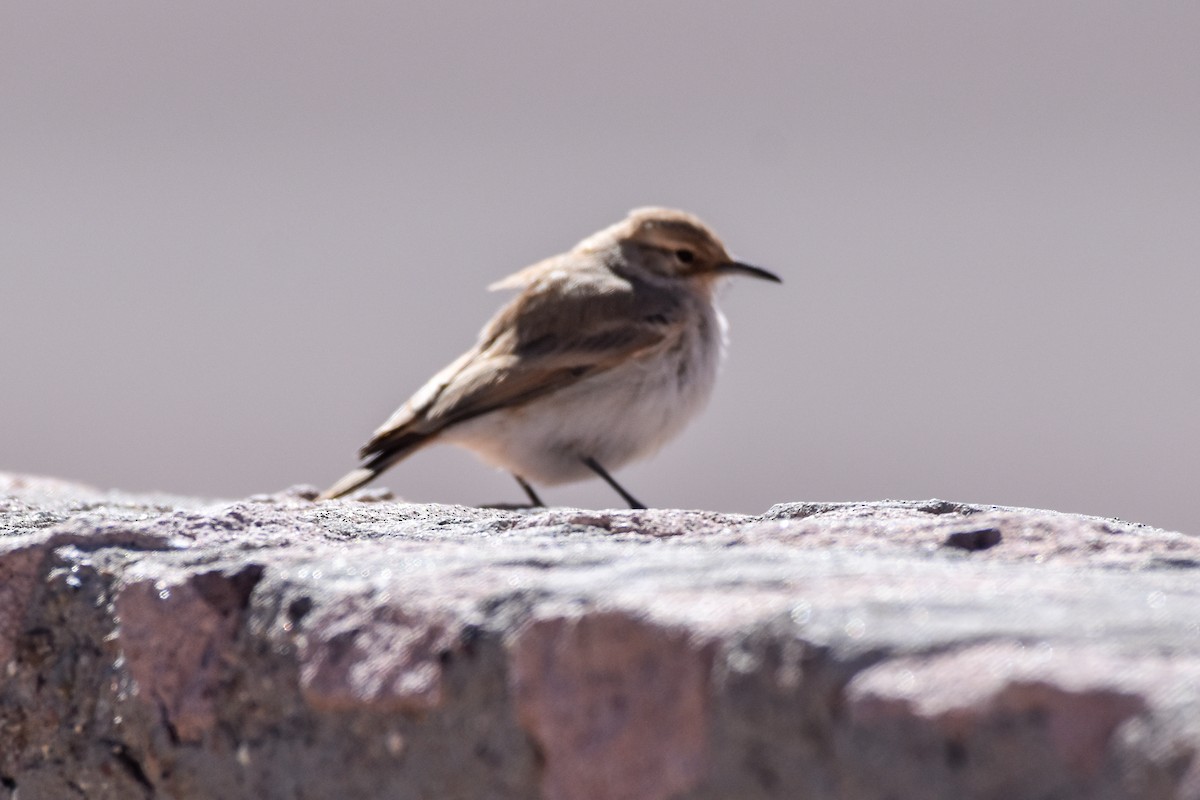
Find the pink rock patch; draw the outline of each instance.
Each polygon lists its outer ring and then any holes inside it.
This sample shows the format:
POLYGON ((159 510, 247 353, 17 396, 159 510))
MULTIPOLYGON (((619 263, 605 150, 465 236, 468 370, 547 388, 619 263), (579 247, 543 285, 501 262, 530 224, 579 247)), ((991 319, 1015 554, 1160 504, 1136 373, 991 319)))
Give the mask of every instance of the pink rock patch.
POLYGON ((29 546, 0 553, 0 681, 4 674, 3 670, 15 654, 16 641, 23 628, 23 621, 37 581, 39 568, 45 554, 43 546, 29 546))
POLYGON ((554 800, 664 800, 699 784, 707 767, 709 682, 712 660, 711 646, 692 641, 685 630, 664 629, 618 612, 597 612, 578 618, 539 619, 520 632, 513 646, 513 682, 520 723, 536 740, 545 759, 542 783, 545 797, 554 800))
POLYGON ((1021 719, 1039 719, 1058 762, 1080 778, 1094 778, 1104 765, 1111 738, 1119 725, 1145 710, 1144 699, 1127 691, 1130 676, 1122 674, 1121 661, 1082 652, 1068 654, 1010 644, 987 644, 943 656, 897 659, 867 670, 852 681, 847 691, 851 716, 856 723, 871 726, 894 720, 911 720, 958 740, 967 739, 985 727, 1021 719))
POLYGON ((126 585, 117 596, 116 607, 119 623, 119 641, 126 665, 144 700, 158 705, 179 741, 199 741, 216 722, 216 694, 224 674, 233 661, 230 651, 241 622, 241 610, 262 569, 250 566, 234 576, 213 572, 190 575, 186 581, 171 585, 162 580, 144 580, 126 585))
POLYGON ((429 711, 441 705, 444 699, 441 655, 455 645, 458 629, 436 617, 426 617, 387 604, 365 608, 352 601, 344 601, 323 614, 318 611, 306 623, 300 642, 301 684, 306 701, 317 710, 330 711, 367 707, 412 713, 429 711))

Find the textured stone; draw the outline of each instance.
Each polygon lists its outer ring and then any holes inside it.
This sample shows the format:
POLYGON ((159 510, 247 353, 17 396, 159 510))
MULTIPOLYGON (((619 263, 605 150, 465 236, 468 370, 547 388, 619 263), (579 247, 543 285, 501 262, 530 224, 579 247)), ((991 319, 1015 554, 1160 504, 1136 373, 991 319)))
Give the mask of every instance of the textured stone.
POLYGON ((1200 537, 1077 515, 936 501, 780 504, 759 517, 695 511, 504 510, 393 503, 384 492, 318 505, 308 487, 232 502, 107 493, 52 480, 0 474, 0 798, 619 798, 693 800, 776 798, 1200 798, 1200 537))
POLYGON ((513 685, 520 721, 537 743, 545 763, 543 782, 545 796, 554 800, 585 800, 602 797, 630 800, 666 800, 703 782, 709 719, 708 698, 712 645, 691 640, 686 629, 671 629, 646 624, 630 614, 599 611, 591 614, 538 620, 521 630, 514 643, 513 685))

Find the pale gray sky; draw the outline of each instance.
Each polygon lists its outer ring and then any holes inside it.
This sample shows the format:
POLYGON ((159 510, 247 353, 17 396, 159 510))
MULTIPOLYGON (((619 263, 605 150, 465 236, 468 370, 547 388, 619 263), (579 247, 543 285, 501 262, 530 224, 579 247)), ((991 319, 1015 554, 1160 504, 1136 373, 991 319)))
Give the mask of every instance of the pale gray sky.
MULTIPOLYGON (((113 487, 235 497, 303 482, 325 485, 353 465, 356 447, 414 388, 468 345, 502 298, 483 291, 488 282, 564 248, 641 204, 674 205, 700 214, 741 258, 781 273, 784 286, 739 282, 724 297, 733 345, 709 410, 657 457, 619 473, 632 492, 652 504, 759 512, 775 501, 930 497, 1060 508, 1200 532, 1195 494, 1200 468, 1200 313, 1200 3, 1069 2, 605 3, 11 2, 0 6, 0 274, 3 286, 0 469, 50 474, 113 487)), ((381 481, 409 499, 472 503, 521 499, 516 485, 453 448, 433 448, 396 467, 381 481)), ((617 500, 599 481, 543 492, 552 503, 611 506, 617 500)))

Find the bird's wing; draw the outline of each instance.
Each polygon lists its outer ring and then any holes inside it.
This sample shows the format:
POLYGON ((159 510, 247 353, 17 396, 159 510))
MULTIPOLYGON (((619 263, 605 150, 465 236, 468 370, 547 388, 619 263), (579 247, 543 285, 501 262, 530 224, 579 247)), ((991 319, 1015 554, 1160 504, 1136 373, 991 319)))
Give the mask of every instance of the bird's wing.
POLYGON ((566 262, 570 254, 560 254, 535 263, 494 282, 487 287, 489 291, 496 291, 518 289, 524 289, 553 270, 560 268, 566 262))
POLYGON ((635 358, 674 340, 684 320, 683 303, 671 292, 652 284, 632 283, 605 270, 544 270, 528 279, 523 292, 497 313, 484 329, 476 346, 437 374, 379 429, 359 454, 375 459, 402 449, 408 451, 448 427, 500 408, 519 405, 635 358))

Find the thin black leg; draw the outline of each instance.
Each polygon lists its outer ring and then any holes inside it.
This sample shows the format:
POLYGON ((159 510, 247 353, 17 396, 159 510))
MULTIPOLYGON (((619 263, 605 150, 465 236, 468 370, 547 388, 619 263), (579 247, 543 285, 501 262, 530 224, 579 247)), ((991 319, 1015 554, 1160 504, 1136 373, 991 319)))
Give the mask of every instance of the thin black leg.
POLYGON ((589 456, 582 458, 583 463, 591 469, 611 486, 629 505, 630 509, 646 509, 645 505, 641 503, 628 492, 593 458, 589 456))
POLYGON ((545 505, 530 484, 519 475, 513 473, 514 478, 525 492, 534 507, 545 507, 545 505))

